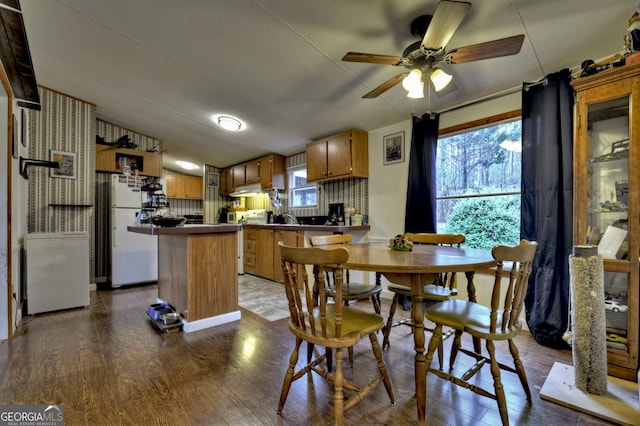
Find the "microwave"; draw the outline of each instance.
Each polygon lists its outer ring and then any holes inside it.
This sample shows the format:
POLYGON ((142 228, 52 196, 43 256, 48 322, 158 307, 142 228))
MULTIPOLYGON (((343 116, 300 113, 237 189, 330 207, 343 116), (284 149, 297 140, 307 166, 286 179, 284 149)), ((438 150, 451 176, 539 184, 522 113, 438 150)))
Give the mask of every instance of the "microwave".
POLYGON ((228 212, 227 213, 227 223, 233 224, 240 223, 246 214, 246 211, 230 211, 228 212))

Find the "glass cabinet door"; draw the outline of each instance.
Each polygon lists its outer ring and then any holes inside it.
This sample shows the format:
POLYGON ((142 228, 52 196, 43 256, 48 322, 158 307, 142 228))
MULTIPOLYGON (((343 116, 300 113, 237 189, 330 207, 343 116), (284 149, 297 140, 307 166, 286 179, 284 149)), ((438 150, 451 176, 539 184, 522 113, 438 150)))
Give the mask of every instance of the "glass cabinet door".
MULTIPOLYGON (((587 189, 586 236, 588 244, 598 245, 598 251, 605 261, 628 259, 629 178, 629 97, 627 96, 604 102, 588 105, 588 134, 587 189)), ((605 271, 604 280, 607 338, 607 345, 613 349, 625 349, 627 342, 628 279, 628 273, 605 271)))

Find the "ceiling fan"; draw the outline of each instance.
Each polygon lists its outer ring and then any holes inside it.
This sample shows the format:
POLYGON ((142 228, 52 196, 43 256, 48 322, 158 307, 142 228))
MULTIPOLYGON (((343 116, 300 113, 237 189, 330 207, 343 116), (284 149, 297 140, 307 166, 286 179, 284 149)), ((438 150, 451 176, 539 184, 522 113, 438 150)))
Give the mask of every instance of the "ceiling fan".
POLYGON ((437 93, 445 88, 452 80, 452 76, 448 74, 437 65, 442 64, 457 64, 517 54, 520 50, 525 37, 523 34, 458 48, 449 51, 445 50, 447 44, 470 9, 472 3, 459 1, 443 0, 438 3, 433 15, 424 15, 417 18, 411 23, 411 34, 422 39, 411 44, 403 51, 402 56, 394 56, 353 52, 348 52, 341 60, 349 62, 359 62, 397 66, 402 66, 408 70, 391 78, 363 96, 363 98, 375 98, 402 81, 404 87, 408 92, 408 97, 420 98, 424 96, 423 92, 424 80, 427 75, 437 93))

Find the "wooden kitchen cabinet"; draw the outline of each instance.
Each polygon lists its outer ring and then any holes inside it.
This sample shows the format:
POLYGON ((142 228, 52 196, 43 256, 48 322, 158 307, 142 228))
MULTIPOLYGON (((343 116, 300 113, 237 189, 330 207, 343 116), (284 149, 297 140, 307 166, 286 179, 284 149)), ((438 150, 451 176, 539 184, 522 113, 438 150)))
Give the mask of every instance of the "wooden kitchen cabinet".
POLYGON ((274 269, 273 271, 274 253, 273 249, 274 243, 274 230, 270 229, 259 229, 257 233, 256 242, 256 274, 267 279, 274 280, 274 269))
POLYGON ((273 249, 274 229, 269 229, 244 226, 243 231, 243 264, 245 273, 259 276, 268 279, 273 280, 273 260, 274 258, 273 249))
POLYGON ((203 179, 197 176, 175 175, 163 175, 166 182, 166 186, 165 191, 167 198, 186 199, 203 199, 203 179))
POLYGON ((258 228, 246 227, 246 225, 243 229, 243 266, 244 272, 250 274, 257 275, 257 267, 256 260, 257 257, 256 248, 258 228))
POLYGON ((245 183, 247 184, 260 183, 260 169, 261 165, 260 161, 253 161, 244 164, 245 168, 245 183))
POLYGON ((285 189, 286 163, 286 159, 284 156, 276 155, 270 155, 259 159, 259 180, 261 184, 261 188, 266 191, 269 191, 275 188, 281 190, 285 189))
POLYGON ((240 186, 246 185, 246 174, 245 165, 244 163, 232 167, 232 171, 233 185, 234 189, 240 186))
POLYGON ((607 336, 612 336, 607 341, 608 374, 636 382, 638 369, 639 307, 640 199, 640 64, 632 64, 602 72, 595 75, 574 80, 572 84, 577 93, 577 101, 575 105, 574 146, 574 245, 597 244, 606 234, 621 233, 625 238, 624 242, 607 253, 600 250, 604 265, 604 297, 626 307, 614 306, 605 310, 607 336))
POLYGON ((320 139, 307 145, 307 182, 322 181, 352 177, 368 177, 368 133, 361 130, 354 129, 320 139))
POLYGON ((304 232, 293 230, 282 230, 265 227, 244 226, 243 231, 243 264, 245 273, 259 276, 263 278, 279 282, 284 282, 281 265, 281 260, 278 242, 282 241, 287 245, 299 247, 304 247, 304 232))
POLYGON ((123 174, 123 171, 120 166, 120 159, 125 158, 129 160, 130 165, 137 167, 140 175, 162 177, 162 154, 159 152, 149 152, 130 149, 116 149, 106 145, 96 144, 96 171, 98 171, 123 174))
POLYGON ((219 196, 226 196, 230 194, 234 190, 233 181, 233 168, 228 168, 220 171, 219 178, 220 176, 219 196))
MULTIPOLYGON (((234 191, 238 186, 260 183, 262 190, 269 191, 275 188, 280 189, 285 189, 286 167, 286 159, 284 156, 272 154, 259 159, 233 166, 228 169, 227 181, 232 184, 220 192, 220 195, 227 195, 234 191)), ((221 188, 223 178, 221 174, 221 188)))
MULTIPOLYGON (((284 278, 282 270, 280 251, 278 244, 281 240, 285 245, 297 247, 304 247, 304 231, 291 231, 277 230, 274 232, 273 261, 273 280, 284 284, 284 278)), ((298 275, 302 273, 301 268, 297 270, 298 275)))

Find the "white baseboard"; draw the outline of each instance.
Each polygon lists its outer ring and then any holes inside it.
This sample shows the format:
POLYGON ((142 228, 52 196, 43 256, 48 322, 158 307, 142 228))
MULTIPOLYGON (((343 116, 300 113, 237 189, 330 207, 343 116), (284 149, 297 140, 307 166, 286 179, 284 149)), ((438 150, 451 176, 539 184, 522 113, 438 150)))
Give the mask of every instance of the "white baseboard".
POLYGON ((183 326, 183 332, 188 333, 208 328, 227 323, 239 320, 241 319, 241 313, 240 310, 220 315, 199 320, 188 322, 186 320, 182 320, 183 326))

